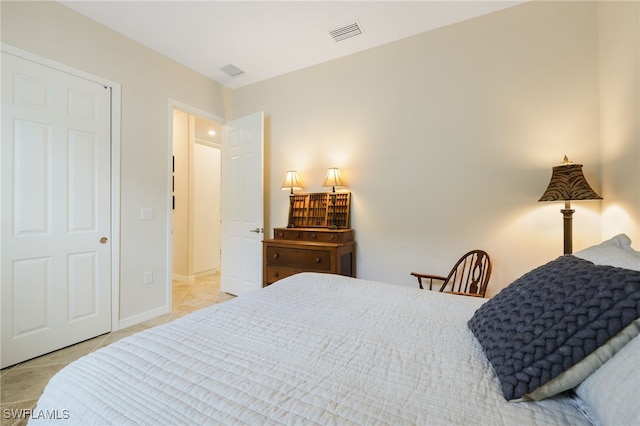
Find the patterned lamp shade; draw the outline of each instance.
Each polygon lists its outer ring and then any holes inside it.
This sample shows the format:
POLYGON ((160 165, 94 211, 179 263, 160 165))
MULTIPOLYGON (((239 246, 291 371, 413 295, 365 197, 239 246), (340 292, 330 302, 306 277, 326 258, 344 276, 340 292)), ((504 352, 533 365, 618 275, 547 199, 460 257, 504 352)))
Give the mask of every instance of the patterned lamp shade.
POLYGON ((538 201, 553 201, 586 200, 603 199, 590 187, 583 174, 581 164, 570 164, 565 156, 565 163, 561 165, 553 167, 552 176, 547 188, 543 195, 538 201))

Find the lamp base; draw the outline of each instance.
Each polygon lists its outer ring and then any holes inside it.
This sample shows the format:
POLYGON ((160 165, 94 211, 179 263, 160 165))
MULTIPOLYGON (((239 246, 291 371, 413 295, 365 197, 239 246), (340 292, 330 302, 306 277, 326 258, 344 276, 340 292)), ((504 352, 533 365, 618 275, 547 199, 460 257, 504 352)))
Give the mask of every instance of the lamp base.
POLYGON ((562 209, 561 212, 563 215, 563 228, 564 254, 572 254, 572 216, 575 210, 571 209, 562 209))
POLYGON ((336 198, 335 187, 333 187, 333 191, 331 196, 332 208, 332 212, 333 212, 330 226, 327 228, 332 229, 337 229, 336 218, 337 211, 336 208, 336 198))
POLYGON ((294 207, 294 196, 292 192, 289 197, 290 199, 289 218, 289 222, 287 226, 287 228, 295 228, 294 219, 294 211, 293 213, 294 207))

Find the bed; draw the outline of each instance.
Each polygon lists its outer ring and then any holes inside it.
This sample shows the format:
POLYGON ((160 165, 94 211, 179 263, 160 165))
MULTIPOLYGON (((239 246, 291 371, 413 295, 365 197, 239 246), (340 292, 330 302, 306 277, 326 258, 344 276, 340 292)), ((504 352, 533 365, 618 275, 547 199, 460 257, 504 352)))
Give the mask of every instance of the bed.
MULTIPOLYGON (((625 393, 638 390, 637 356, 640 351, 640 338, 636 337, 640 307, 640 272, 626 268, 605 266, 625 271, 623 302, 633 295, 631 321, 610 332, 619 337, 624 330, 628 335, 604 356, 576 385, 541 396, 527 390, 528 394, 506 397, 504 369, 490 352, 497 346, 486 342, 477 328, 486 329, 496 311, 493 300, 510 299, 499 295, 489 301, 328 274, 303 273, 281 280, 268 287, 201 310, 174 321, 133 335, 71 363, 52 378, 32 414, 30 424, 132 424, 165 425, 227 424, 248 425, 292 424, 352 425, 375 424, 406 425, 510 425, 514 424, 565 425, 611 424, 628 419, 640 419, 634 398, 625 393), (610 396, 609 386, 624 394, 610 396), (615 375, 615 384, 606 382, 615 375)), ((591 261, 571 256, 561 257, 581 260, 595 266, 591 261)), ((519 280, 507 288, 517 288, 519 280)))

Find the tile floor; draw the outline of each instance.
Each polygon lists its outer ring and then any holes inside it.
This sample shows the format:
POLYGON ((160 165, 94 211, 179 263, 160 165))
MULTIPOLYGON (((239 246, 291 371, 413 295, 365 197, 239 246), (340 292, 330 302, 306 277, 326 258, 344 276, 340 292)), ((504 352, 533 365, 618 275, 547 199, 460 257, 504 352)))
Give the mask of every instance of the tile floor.
POLYGON ((1 370, 0 385, 1 396, 0 400, 2 412, 1 421, 1 426, 16 426, 26 424, 27 419, 17 419, 13 414, 14 410, 33 409, 45 386, 52 376, 66 365, 76 359, 129 335, 148 328, 168 322, 191 312, 210 305, 230 300, 235 296, 220 292, 220 274, 214 274, 201 277, 192 282, 174 282, 172 296, 172 312, 149 321, 121 330, 103 335, 22 363, 1 370))

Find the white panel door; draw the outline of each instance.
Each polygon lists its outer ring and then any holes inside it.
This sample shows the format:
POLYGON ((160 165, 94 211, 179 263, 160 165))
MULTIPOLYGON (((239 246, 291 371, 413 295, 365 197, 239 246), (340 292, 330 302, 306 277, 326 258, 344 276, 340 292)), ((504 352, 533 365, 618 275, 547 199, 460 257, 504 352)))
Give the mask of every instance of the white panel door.
POLYGON ((2 51, 2 66, 1 229, 1 333, 1 365, 5 367, 110 331, 111 327, 110 178, 110 125, 111 91, 108 87, 2 51))
POLYGON ((239 295, 262 287, 262 263, 263 207, 263 113, 259 112, 227 123, 223 126, 222 171, 221 205, 222 229, 221 290, 230 294, 239 295))

